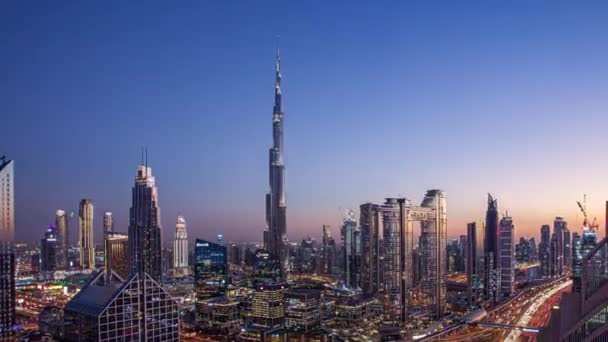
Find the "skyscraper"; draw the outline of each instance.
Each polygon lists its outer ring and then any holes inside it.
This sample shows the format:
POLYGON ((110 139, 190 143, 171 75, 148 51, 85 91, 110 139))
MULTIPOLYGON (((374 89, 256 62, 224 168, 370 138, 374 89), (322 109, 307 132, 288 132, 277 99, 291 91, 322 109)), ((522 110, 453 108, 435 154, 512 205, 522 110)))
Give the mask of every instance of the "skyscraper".
POLYGON ((91 269, 95 268, 93 233, 93 209, 94 209, 92 200, 88 199, 82 199, 79 206, 79 229, 80 235, 79 239, 80 243, 80 264, 83 269, 91 269))
POLYGON ((485 274, 484 289, 486 298, 495 301, 497 300, 497 286, 498 276, 497 272, 498 262, 498 244, 497 240, 499 215, 497 199, 495 199, 488 193, 488 205, 486 213, 485 231, 484 238, 485 274))
POLYGON ((57 270, 58 262, 59 248, 60 250, 59 242, 57 236, 57 231, 55 225, 49 225, 45 232, 45 236, 41 241, 41 271, 46 272, 53 272, 57 270))
POLYGON ((424 300, 423 305, 436 317, 443 317, 446 301, 447 262, 446 246, 447 238, 447 209, 445 192, 434 189, 427 191, 420 206, 415 206, 406 198, 387 198, 383 206, 368 203, 361 205, 362 267, 362 288, 364 293, 373 295, 383 289, 388 299, 389 307, 385 314, 405 321, 411 297, 415 271, 414 256, 414 224, 420 221, 421 231, 420 238, 422 245, 416 258, 422 266, 417 273, 420 280, 418 287, 423 293, 424 300))
POLYGON ((161 234, 160 211, 158 204, 158 191, 151 168, 147 164, 147 156, 145 163, 142 157, 142 164, 138 168, 138 172, 135 178, 135 184, 132 189, 132 206, 130 209, 130 222, 128 234, 129 244, 129 250, 131 265, 130 267, 131 273, 146 273, 156 281, 161 283, 161 234))
POLYGON ((188 269, 188 241, 185 218, 181 215, 178 215, 176 224, 176 228, 174 244, 173 253, 173 266, 179 274, 186 274, 188 269))
POLYGON ((68 259, 69 239, 69 224, 68 217, 65 211, 61 210, 57 210, 56 215, 56 220, 55 224, 57 229, 57 268, 60 269, 67 270, 69 267, 68 259))
POLYGON ((572 266, 572 261, 571 238, 571 234, 568 228, 564 226, 563 235, 563 263, 564 267, 571 268, 572 266))
POLYGON ((114 230, 113 219, 112 212, 107 211, 104 213, 103 220, 103 225, 104 233, 112 233, 114 230))
POLYGON ((14 160, 7 160, 5 156, 1 156, 0 159, 0 241, 14 241, 15 228, 14 215, 14 160))
POLYGON ((342 262, 344 266, 344 282, 347 287, 354 289, 360 288, 360 266, 361 254, 360 231, 357 226, 357 222, 353 211, 348 211, 346 216, 344 219, 341 231, 343 249, 342 262))
POLYGON ((114 272, 124 279, 127 279, 129 275, 129 246, 128 237, 126 234, 111 231, 106 234, 105 241, 105 251, 104 256, 106 264, 107 273, 114 272))
POLYGON ((275 82, 275 98, 273 112, 273 144, 269 151, 269 179, 270 191, 266 195, 266 219, 268 231, 264 233, 265 239, 264 238, 265 249, 274 255, 281 264, 281 266, 284 270, 287 261, 287 257, 285 241, 286 231, 286 208, 284 188, 285 175, 283 137, 283 119, 282 102, 281 81, 280 56, 278 50, 277 51, 275 82))
POLYGON ((11 241, 0 241, 0 340, 13 335, 13 328, 16 322, 15 309, 15 274, 16 270, 15 265, 15 259, 14 248, 11 241))
POLYGON ((550 277, 551 275, 552 264, 551 259, 551 240, 550 225, 543 225, 541 228, 541 241, 539 244, 539 257, 541 265, 541 273, 543 277, 550 277))
POLYGON ((565 232, 568 231, 567 227, 567 223, 564 218, 560 217, 556 217, 554 221, 554 231, 556 247, 554 259, 555 263, 554 267, 556 275, 562 275, 563 273, 564 262, 565 248, 564 240, 565 232))
POLYGON ((467 250, 466 254, 467 288, 467 294, 469 305, 476 305, 482 296, 480 292, 483 287, 482 285, 483 277, 483 265, 484 259, 483 254, 484 250, 483 225, 481 222, 473 222, 468 224, 467 225, 467 250))
POLYGON ((335 256, 335 245, 333 240, 331 236, 331 227, 328 225, 323 225, 322 230, 322 242, 321 261, 319 267, 318 272, 322 274, 332 274, 335 256))
POLYGON ((380 286, 379 263, 379 241, 379 226, 377 204, 365 203, 360 206, 360 220, 362 255, 362 264, 361 287, 365 295, 373 295, 378 291, 380 286))
POLYGON ((498 255, 499 259, 498 270, 499 274, 498 283, 499 297, 503 298, 511 296, 514 292, 514 225, 511 217, 505 216, 500 221, 498 239, 498 255))
POLYGON ((3 156, 0 159, 0 339, 13 335, 13 328, 15 324, 15 272, 16 268, 15 261, 15 253, 13 244, 15 231, 14 214, 14 162, 3 156))
POLYGON ((206 240, 196 239, 194 254, 195 255, 194 266, 195 292, 197 305, 200 311, 203 302, 211 298, 224 295, 228 284, 228 272, 226 247, 206 240))

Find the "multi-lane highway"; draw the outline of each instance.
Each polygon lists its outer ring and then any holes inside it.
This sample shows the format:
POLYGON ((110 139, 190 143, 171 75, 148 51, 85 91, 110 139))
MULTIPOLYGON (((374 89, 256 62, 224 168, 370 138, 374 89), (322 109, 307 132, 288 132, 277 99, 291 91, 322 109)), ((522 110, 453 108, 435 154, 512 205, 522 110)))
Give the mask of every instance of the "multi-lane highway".
POLYGON ((536 311, 546 302, 551 298, 570 285, 572 282, 563 278, 552 282, 536 286, 523 290, 509 300, 493 308, 488 309, 487 317, 483 319, 482 323, 471 325, 460 323, 447 327, 441 331, 420 339, 422 341, 503 341, 509 339, 514 342, 520 336, 522 327, 530 327, 531 319, 536 311))

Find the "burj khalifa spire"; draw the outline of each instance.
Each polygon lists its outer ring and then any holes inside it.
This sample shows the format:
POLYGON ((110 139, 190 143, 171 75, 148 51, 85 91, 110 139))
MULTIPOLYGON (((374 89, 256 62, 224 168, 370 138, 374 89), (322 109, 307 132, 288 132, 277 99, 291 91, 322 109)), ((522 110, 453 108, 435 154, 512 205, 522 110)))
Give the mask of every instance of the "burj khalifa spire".
POLYGON ((273 144, 269 151, 269 181, 270 191, 266 195, 266 212, 267 230, 264 234, 264 241, 265 249, 271 253, 280 263, 284 271, 287 259, 287 255, 285 239, 286 233, 286 210, 284 189, 285 169, 284 163, 283 126, 284 114, 282 110, 281 74, 280 65, 280 56, 278 48, 277 50, 275 84, 275 98, 273 112, 273 144))

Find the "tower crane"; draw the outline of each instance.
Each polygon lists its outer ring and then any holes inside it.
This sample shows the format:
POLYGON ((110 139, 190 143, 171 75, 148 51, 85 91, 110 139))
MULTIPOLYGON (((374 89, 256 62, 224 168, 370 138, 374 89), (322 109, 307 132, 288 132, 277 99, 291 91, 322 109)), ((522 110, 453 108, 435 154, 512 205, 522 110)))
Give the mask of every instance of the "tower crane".
POLYGON ((589 224, 588 217, 586 203, 586 194, 584 194, 583 203, 577 200, 577 204, 581 211, 583 215, 584 219, 583 224, 583 228, 587 228, 592 230, 593 231, 598 230, 596 229, 600 226, 597 224, 597 218, 594 217, 592 222, 590 223, 589 224))

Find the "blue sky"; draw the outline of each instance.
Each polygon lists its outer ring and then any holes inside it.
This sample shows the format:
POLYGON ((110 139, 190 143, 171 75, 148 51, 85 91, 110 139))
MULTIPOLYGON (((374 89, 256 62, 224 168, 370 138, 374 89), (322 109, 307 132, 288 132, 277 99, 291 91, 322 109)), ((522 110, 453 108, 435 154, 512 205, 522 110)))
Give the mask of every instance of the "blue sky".
MULTIPOLYGON (((322 223, 331 224, 336 236, 343 210, 398 194, 419 202, 428 188, 442 188, 448 195, 449 235, 464 233, 466 223, 483 217, 487 191, 499 198, 500 209, 513 215, 518 235, 536 235, 542 223, 550 223, 555 215, 565 215, 576 231, 582 219, 574 203, 587 193, 593 214, 603 221, 603 201, 608 197, 605 179, 607 138, 608 34, 607 5, 597 2, 491 1, 365 2, 293 2, 183 1, 178 3, 130 2, 44 2, 33 4, 7 1, 0 4, 0 38, 3 44, 0 65, 0 111, 2 126, 0 151, 16 161, 17 239, 30 240, 42 238, 44 226, 53 221, 55 209, 76 210, 80 198, 91 197, 96 205, 96 234, 100 237, 102 211, 114 211, 118 229, 127 230, 130 193, 142 145, 148 146, 150 164, 157 178, 165 239, 173 236, 177 213, 186 215, 190 236, 208 238, 220 233, 233 240, 260 240, 264 224, 264 195, 267 190, 267 150, 271 143, 271 122, 276 35, 280 35, 284 91, 288 235, 293 239, 320 234, 322 223)), ((72 222, 72 236, 77 237, 76 221, 72 222)))

